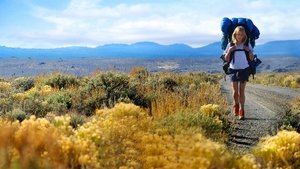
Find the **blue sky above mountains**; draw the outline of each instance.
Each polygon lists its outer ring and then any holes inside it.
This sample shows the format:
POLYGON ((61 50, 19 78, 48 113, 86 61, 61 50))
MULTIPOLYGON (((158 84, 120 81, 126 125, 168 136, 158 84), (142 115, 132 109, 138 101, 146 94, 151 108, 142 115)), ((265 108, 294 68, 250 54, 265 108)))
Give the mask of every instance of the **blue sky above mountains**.
POLYGON ((282 1, 284 0, 227 0, 225 1, 215 0, 116 0, 6 0, 1 0, 0 3, 0 45, 12 47, 39 48, 49 48, 69 46, 85 46, 94 47, 100 45, 114 43, 124 43, 129 44, 142 41, 151 41, 162 44, 184 43, 191 46, 196 47, 202 46, 220 40, 222 34, 220 28, 220 23, 223 17, 243 17, 250 18, 260 30, 261 36, 256 43, 262 43, 275 40, 300 39, 300 22, 299 18, 300 14, 300 1, 296 0, 282 1))

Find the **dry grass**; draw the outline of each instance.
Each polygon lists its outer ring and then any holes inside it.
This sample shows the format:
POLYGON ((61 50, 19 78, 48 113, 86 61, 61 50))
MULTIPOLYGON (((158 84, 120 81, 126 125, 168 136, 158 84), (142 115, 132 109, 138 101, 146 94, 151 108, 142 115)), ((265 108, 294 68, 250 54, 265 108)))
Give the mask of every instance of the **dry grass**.
POLYGON ((291 72, 287 73, 260 73, 255 76, 255 79, 250 79, 251 82, 260 84, 269 85, 280 86, 285 87, 296 88, 300 88, 300 73, 298 72, 291 72))
MULTIPOLYGON (((299 168, 299 133, 291 131, 281 131, 276 136, 264 138, 248 155, 236 156, 228 151, 224 143, 226 141, 227 105, 225 98, 221 95, 218 76, 201 73, 175 73, 167 72, 152 74, 141 68, 137 68, 128 75, 115 73, 99 72, 87 77, 77 77, 74 84, 74 77, 62 76, 64 84, 70 84, 68 78, 72 81, 71 85, 46 85, 45 80, 56 79, 56 75, 36 77, 32 88, 25 91, 16 90, 10 80, 2 81, 0 87, 3 92, 0 98, 2 115, 0 122, 0 168, 28 169, 37 168, 68 168, 72 169, 97 168, 145 169, 152 168, 234 168, 238 169, 247 168, 299 168), (28 118, 19 121, 5 118, 5 114, 12 111, 26 112, 28 118), (107 100, 107 90, 115 94, 112 100, 107 100), (71 106, 67 107, 61 106, 69 100, 65 98, 71 97, 71 106), (87 110, 93 112, 88 116, 84 116, 87 110), (60 109, 50 108, 56 105, 61 105, 60 109), (40 118, 30 115, 36 113, 40 118), (106 100, 111 104, 105 106, 106 100), (132 103, 140 104, 139 106, 132 103)), ((298 102, 292 107, 297 111, 299 107, 298 102)))

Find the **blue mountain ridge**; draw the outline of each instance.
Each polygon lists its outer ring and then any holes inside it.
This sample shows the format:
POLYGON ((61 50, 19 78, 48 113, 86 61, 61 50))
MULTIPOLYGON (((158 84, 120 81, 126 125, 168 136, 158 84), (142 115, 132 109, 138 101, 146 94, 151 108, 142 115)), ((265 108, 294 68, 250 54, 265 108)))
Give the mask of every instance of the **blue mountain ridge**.
MULTIPOLYGON (((84 47, 74 47, 53 48, 49 49, 21 48, 15 48, 0 46, 0 58, 10 57, 27 58, 45 58, 50 59, 63 58, 67 59, 83 57, 104 57, 127 58, 157 58, 190 57, 219 57, 222 53, 221 46, 221 42, 215 42, 202 47, 194 48, 187 45, 178 43, 169 45, 162 45, 157 43, 151 42, 139 42, 132 44, 108 44, 100 46, 94 48, 84 47)), ((254 49, 256 54, 260 56, 266 57, 273 56, 283 56, 300 57, 300 40, 281 40, 277 41, 271 41, 260 45, 256 45, 254 49)))

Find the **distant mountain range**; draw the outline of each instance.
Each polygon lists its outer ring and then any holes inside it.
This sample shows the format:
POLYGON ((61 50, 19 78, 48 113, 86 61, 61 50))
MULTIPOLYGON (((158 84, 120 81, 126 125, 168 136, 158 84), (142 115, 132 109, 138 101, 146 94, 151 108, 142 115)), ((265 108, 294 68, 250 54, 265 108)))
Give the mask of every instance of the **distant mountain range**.
MULTIPOLYGON (((140 58, 161 58, 184 57, 219 57, 222 53, 221 46, 221 42, 217 42, 201 47, 197 48, 193 48, 187 45, 183 44, 161 45, 156 43, 150 42, 138 42, 130 45, 124 44, 109 44, 93 48, 83 47, 70 47, 47 49, 41 49, 13 48, 2 46, 0 46, 0 58, 10 57, 27 58, 54 58, 52 59, 60 58, 71 59, 69 58, 90 57, 118 57, 125 58, 123 57, 140 58)), ((257 55, 265 57, 274 56, 281 56, 300 57, 300 40, 286 40, 282 41, 273 41, 260 45, 255 46, 254 50, 257 55)))

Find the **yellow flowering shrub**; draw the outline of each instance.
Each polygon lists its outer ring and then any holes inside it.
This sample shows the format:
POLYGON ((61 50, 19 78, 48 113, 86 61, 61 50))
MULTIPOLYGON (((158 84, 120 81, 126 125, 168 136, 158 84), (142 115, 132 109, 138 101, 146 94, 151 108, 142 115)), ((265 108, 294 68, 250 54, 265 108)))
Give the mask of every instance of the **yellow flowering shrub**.
POLYGON ((300 113, 300 96, 299 96, 295 98, 294 99, 291 104, 291 110, 294 112, 300 113))
POLYGON ((95 167, 112 168, 126 167, 140 168, 141 164, 139 157, 141 152, 136 145, 141 138, 142 133, 147 131, 151 120, 146 113, 139 107, 132 104, 119 103, 114 108, 97 110, 95 116, 76 130, 74 136, 75 140, 79 140, 88 143, 86 149, 91 151, 81 154, 80 161, 82 163, 87 163, 91 166, 95 167))
POLYGON ((8 132, 1 132, 0 137, 3 140, 9 140, 6 138, 12 138, 8 141, 1 141, 0 148, 4 152, 0 156, 0 160, 5 161, 2 165, 9 169, 12 165, 16 165, 20 168, 31 168, 35 166, 38 168, 91 168, 95 169, 100 168, 117 168, 122 167, 137 168, 141 168, 142 164, 139 159, 141 152, 140 147, 135 145, 140 142, 144 131, 148 130, 149 125, 151 120, 143 110, 132 104, 127 104, 121 103, 110 109, 97 110, 97 115, 92 117, 89 121, 85 123, 76 130, 70 127, 70 116, 56 116, 52 118, 52 123, 43 118, 35 118, 33 115, 31 118, 20 123, 12 123, 1 120, 0 126, 10 126, 14 124, 15 128, 7 127, 11 130, 3 127, 8 132))
POLYGON ((142 144, 144 150, 142 155, 143 163, 144 164, 143 168, 182 168, 186 169, 199 168, 232 168, 234 160, 230 154, 226 150, 225 146, 221 144, 216 143, 209 140, 199 133, 195 133, 193 134, 184 134, 176 135, 173 137, 167 134, 148 134, 143 136, 142 144))
POLYGON ((1 157, 1 167, 4 168, 19 168, 29 169, 34 167, 39 168, 67 168, 62 157, 62 152, 60 146, 57 142, 57 139, 60 138, 60 134, 57 129, 50 124, 47 120, 43 119, 36 119, 33 115, 31 118, 20 123, 16 122, 8 122, 4 120, 0 120, 1 129, 6 129, 0 132, 1 143, 0 141, 1 157))
POLYGON ((58 141, 61 147, 61 151, 63 152, 63 158, 65 159, 65 163, 69 166, 71 166, 68 168, 91 168, 96 169, 101 168, 98 161, 97 154, 97 148, 94 143, 90 140, 81 138, 76 136, 76 135, 65 135, 61 137, 59 141, 58 141))
MULTIPOLYGON (((125 169, 130 168, 134 169, 163 168, 183 168, 187 169, 200 168, 235 168, 239 169, 282 168, 300 168, 300 134, 293 131, 281 131, 275 136, 264 138, 250 153, 237 158, 227 150, 225 145, 219 142, 215 142, 209 139, 202 134, 202 129, 198 130, 189 125, 195 123, 189 119, 198 118, 196 114, 180 114, 175 119, 185 118, 186 120, 175 121, 179 123, 189 123, 186 125, 182 124, 178 125, 181 131, 172 133, 163 125, 158 126, 153 122, 157 120, 150 118, 144 110, 139 107, 132 104, 119 103, 114 107, 110 109, 100 109, 82 125, 77 128, 70 127, 70 116, 54 116, 50 122, 44 118, 37 118, 32 116, 28 119, 21 122, 11 122, 0 118, 0 128, 3 130, 0 133, 0 168, 20 168, 24 169, 37 168, 56 168, 60 169, 77 168, 86 168, 101 169, 120 168, 125 169)), ((218 106, 209 105, 202 107, 203 111, 214 112, 218 106)))
POLYGON ((271 137, 267 137, 261 141, 260 142, 253 150, 254 154, 258 160, 259 161, 261 162, 263 168, 300 168, 300 134, 294 131, 288 131, 284 130, 279 132, 278 131, 277 135, 271 137))
POLYGON ((282 82, 284 86, 289 87, 287 86, 291 86, 291 84, 294 79, 295 78, 291 75, 287 76, 283 79, 283 82, 282 82))
POLYGON ((261 164, 258 163, 256 157, 252 154, 246 154, 241 157, 236 159, 234 165, 235 163, 234 167, 235 166, 234 168, 243 169, 262 169, 261 164))
POLYGON ((46 96, 51 94, 55 92, 58 92, 58 89, 52 88, 52 87, 48 85, 45 85, 40 88, 40 92, 42 96, 46 96))
POLYGON ((73 131, 71 125, 70 127, 71 117, 68 115, 64 115, 66 116, 54 116, 54 119, 52 123, 53 123, 55 127, 59 129, 63 132, 67 134, 72 134, 73 131))
POLYGON ((224 112, 219 105, 213 104, 207 104, 200 107, 201 114, 202 113, 210 117, 214 117, 219 116, 219 117, 224 115, 224 112))
POLYGON ((286 77, 285 77, 283 82, 284 86, 294 88, 299 88, 300 86, 300 75, 290 75, 286 77))
POLYGON ((39 89, 36 87, 34 87, 26 91, 25 92, 24 94, 28 96, 33 96, 37 94, 39 94, 39 89))
POLYGON ((15 93, 17 94, 13 94, 12 96, 16 102, 24 102, 24 100, 28 99, 28 95, 27 95, 23 93, 15 93))
MULTIPOLYGON (((217 78, 199 74, 181 74, 169 73, 166 83, 174 81, 177 85, 168 87, 157 82, 161 75, 152 75, 143 70, 131 73, 130 85, 136 86, 143 99, 138 101, 149 101, 149 106, 144 109, 133 104, 123 103, 116 104, 113 108, 96 109, 105 105, 101 102, 105 95, 105 90, 99 87, 96 82, 89 85, 88 77, 84 80, 73 83, 72 79, 65 78, 70 85, 66 84, 60 87, 58 85, 51 87, 51 80, 47 86, 46 77, 37 77, 34 81, 34 87, 28 87, 28 90, 16 90, 7 82, 0 82, 0 92, 6 92, 0 100, 0 106, 3 112, 18 111, 26 113, 26 117, 30 114, 36 114, 46 118, 37 118, 33 116, 21 122, 12 122, 0 118, 0 168, 29 169, 33 168, 96 169, 109 168, 132 169, 165 168, 231 168, 241 169, 280 168, 300 168, 299 149, 300 142, 299 134, 295 132, 281 131, 276 136, 265 138, 248 154, 237 157, 228 151, 224 144, 227 139, 225 129, 228 122, 226 118, 226 100, 221 94, 217 78), (67 115, 57 116, 58 112, 53 109, 48 109, 57 106, 47 101, 49 97, 64 92, 70 93, 72 106, 61 114, 67 115), (80 125, 72 126, 72 113, 88 113, 88 115, 80 125)), ((293 74, 289 76, 285 75, 279 78, 275 75, 268 78, 269 82, 283 85, 283 82, 292 87, 300 86, 299 76, 293 74)), ((292 105, 291 113, 299 113, 299 98, 292 105)), ((127 97, 122 100, 135 102, 127 97)))
POLYGON ((11 83, 7 82, 0 82, 0 92, 8 92, 6 91, 10 90, 11 86, 11 83))
POLYGON ((250 82, 252 82, 267 85, 273 85, 287 87, 295 88, 299 88, 300 86, 300 77, 299 72, 286 72, 284 73, 261 73, 257 74, 255 79, 250 79, 250 82))

